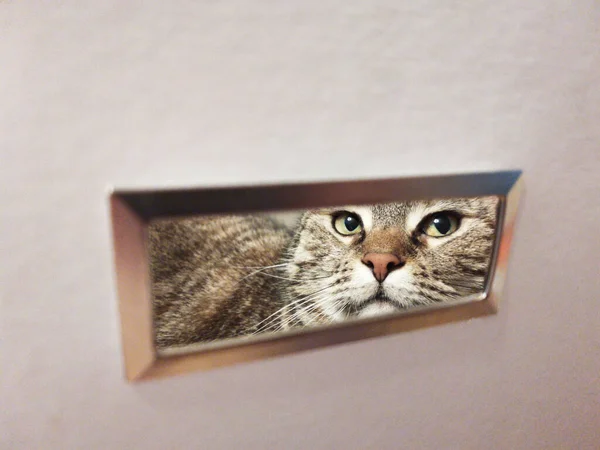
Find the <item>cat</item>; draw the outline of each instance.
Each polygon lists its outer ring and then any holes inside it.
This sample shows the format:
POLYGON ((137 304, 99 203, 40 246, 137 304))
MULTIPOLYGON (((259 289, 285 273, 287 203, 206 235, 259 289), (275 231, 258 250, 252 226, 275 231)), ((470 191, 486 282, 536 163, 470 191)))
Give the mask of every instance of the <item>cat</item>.
POLYGON ((158 348, 163 348, 345 321, 349 319, 382 315, 418 306, 454 301, 483 291, 493 249, 499 203, 497 196, 317 209, 303 213, 295 227, 289 228, 266 216, 224 216, 155 221, 149 225, 149 248, 155 327, 155 341, 158 348))

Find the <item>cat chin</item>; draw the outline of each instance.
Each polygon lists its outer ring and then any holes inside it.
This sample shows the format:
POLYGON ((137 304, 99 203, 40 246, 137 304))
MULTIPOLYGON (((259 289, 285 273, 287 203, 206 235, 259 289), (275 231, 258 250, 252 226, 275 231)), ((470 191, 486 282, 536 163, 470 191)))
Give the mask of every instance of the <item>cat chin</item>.
POLYGON ((376 301, 371 303, 361 310, 357 317, 362 318, 373 317, 390 314, 400 310, 388 302, 382 302, 376 301))

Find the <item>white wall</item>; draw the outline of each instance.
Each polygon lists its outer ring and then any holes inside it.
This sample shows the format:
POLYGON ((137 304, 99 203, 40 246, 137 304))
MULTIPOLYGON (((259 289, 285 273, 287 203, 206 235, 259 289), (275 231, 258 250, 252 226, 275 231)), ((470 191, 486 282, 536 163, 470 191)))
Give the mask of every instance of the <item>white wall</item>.
POLYGON ((0 140, 1 368, 0 447, 29 449, 196 448, 500 449, 598 448, 600 440, 600 261, 600 124, 600 5, 593 0, 472 2, 378 0, 351 4, 343 0, 268 1, 66 1, 0 3, 0 140), (505 302, 497 316, 136 386, 123 382, 106 203, 106 185, 149 187, 331 179, 499 169, 524 168, 527 190, 515 239, 505 302))

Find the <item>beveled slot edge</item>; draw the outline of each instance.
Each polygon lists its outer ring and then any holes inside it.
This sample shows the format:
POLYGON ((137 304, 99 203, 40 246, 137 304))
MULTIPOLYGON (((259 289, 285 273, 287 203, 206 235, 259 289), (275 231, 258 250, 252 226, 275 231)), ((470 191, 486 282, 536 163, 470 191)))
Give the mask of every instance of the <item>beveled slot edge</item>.
POLYGON ((372 180, 239 187, 124 191, 112 190, 110 200, 117 290, 126 378, 132 382, 218 367, 407 331, 489 315, 496 312, 506 277, 509 253, 523 184, 521 171, 510 170, 498 172, 372 180), (346 204, 361 204, 460 197, 475 197, 494 194, 500 198, 500 210, 489 274, 484 291, 478 298, 421 310, 410 310, 394 315, 344 323, 277 336, 258 337, 252 340, 236 339, 218 346, 184 354, 157 352, 154 345, 152 303, 147 248, 147 226, 150 219, 209 214, 276 211, 346 204))

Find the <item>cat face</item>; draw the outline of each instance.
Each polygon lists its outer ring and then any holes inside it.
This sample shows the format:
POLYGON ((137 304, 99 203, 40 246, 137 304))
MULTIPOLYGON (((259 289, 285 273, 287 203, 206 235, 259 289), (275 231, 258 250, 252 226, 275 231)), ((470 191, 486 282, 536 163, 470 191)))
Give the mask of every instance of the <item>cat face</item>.
POLYGON ((341 321, 351 317, 363 317, 391 312, 413 306, 452 301, 483 290, 494 242, 498 205, 497 196, 484 198, 425 201, 327 209, 309 211, 303 215, 299 228, 287 253, 286 278, 291 281, 286 288, 286 299, 290 305, 288 313, 294 316, 296 322, 304 325, 341 321))

